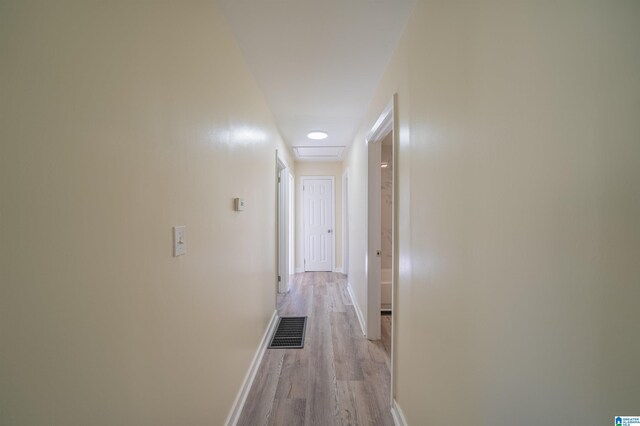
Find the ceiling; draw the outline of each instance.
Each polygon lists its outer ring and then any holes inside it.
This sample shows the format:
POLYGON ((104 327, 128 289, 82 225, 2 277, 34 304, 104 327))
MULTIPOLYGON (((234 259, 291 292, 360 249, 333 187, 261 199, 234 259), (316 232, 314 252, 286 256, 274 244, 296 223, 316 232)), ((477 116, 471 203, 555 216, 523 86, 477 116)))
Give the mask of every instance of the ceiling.
POLYGON ((297 159, 314 161, 341 160, 346 147, 351 143, 382 75, 408 19, 414 0, 219 0, 218 3, 243 52, 249 68, 261 88, 274 116, 282 137, 290 147, 305 147, 292 150, 297 159), (318 141, 308 139, 305 134, 314 130, 323 130, 329 134, 328 138, 318 141))

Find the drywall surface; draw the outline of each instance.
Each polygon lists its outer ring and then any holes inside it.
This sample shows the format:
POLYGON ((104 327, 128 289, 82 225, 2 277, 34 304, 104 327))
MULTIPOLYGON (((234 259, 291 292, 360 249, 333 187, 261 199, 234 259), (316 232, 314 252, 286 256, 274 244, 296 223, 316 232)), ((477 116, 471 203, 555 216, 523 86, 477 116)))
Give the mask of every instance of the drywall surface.
POLYGON ((397 307, 394 311, 395 349, 395 396, 409 424, 443 424, 471 418, 476 425, 612 424, 614 416, 637 411, 640 382, 637 303, 640 298, 640 75, 640 4, 636 1, 520 1, 419 2, 344 164, 350 174, 350 281, 360 305, 367 304, 364 265, 366 225, 356 218, 365 216, 366 201, 357 195, 366 187, 366 148, 364 137, 395 91, 398 97, 397 219, 399 252, 397 307))
POLYGON ((223 424, 275 306, 276 281, 275 238, 275 149, 286 151, 268 109, 233 40, 212 2, 0 2, 0 215, 2 223, 0 255, 0 425, 150 425, 223 424), (172 258, 172 229, 173 225, 186 225, 187 255, 172 258), (233 197, 243 197, 248 205, 244 212, 233 212, 233 197))

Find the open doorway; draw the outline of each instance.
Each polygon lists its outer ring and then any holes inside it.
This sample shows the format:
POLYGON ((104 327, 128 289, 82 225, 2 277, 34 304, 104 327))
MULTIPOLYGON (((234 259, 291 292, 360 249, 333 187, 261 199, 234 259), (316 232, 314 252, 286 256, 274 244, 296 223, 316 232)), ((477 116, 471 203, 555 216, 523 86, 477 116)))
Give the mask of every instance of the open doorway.
POLYGON ((381 340, 390 354, 391 362, 391 397, 394 398, 394 322, 393 317, 396 313, 395 295, 397 282, 396 217, 396 192, 397 164, 396 160, 397 144, 397 132, 394 125, 396 96, 394 96, 373 126, 366 139, 368 156, 367 179, 367 258, 366 262, 367 282, 367 319, 366 330, 367 338, 371 340, 381 340))
POLYGON ((368 164, 368 220, 367 230, 368 234, 367 267, 368 300, 367 307, 367 337, 372 340, 380 340, 381 330, 381 312, 392 314, 393 308, 395 258, 395 220, 394 216, 395 204, 395 162, 394 154, 395 148, 393 122, 393 115, 394 109, 392 100, 382 113, 372 128, 367 138, 368 164))
POLYGON ((276 150, 277 184, 276 192, 277 196, 277 242, 278 246, 277 251, 277 293, 285 293, 289 291, 289 281, 291 257, 293 250, 291 243, 291 225, 293 221, 292 214, 292 202, 290 184, 292 177, 290 170, 283 158, 282 159, 276 150))

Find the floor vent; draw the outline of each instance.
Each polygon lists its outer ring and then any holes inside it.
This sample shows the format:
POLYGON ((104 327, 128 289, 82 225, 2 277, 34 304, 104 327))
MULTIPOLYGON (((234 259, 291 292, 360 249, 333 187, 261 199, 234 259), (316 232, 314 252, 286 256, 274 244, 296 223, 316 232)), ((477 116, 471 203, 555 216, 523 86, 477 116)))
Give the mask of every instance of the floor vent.
POLYGON ((294 349, 303 348, 306 329, 307 316, 304 317, 281 317, 279 320, 278 325, 269 346, 270 349, 294 349))

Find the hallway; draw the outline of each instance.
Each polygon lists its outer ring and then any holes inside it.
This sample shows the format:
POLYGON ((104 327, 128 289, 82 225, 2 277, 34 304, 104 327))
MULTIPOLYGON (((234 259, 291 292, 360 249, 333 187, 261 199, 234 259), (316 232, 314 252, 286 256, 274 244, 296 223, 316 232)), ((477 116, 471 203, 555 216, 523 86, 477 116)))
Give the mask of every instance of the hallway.
POLYGON ((216 0, 212 1, 1 1, 0 16, 0 216, 2 220, 0 259, 0 426, 357 425, 437 426, 469 422, 476 426, 611 425, 620 414, 640 415, 640 118, 640 0, 476 1, 395 0, 315 1, 216 0), (279 314, 309 316, 304 349, 264 349, 279 314), (392 301, 393 318, 383 317, 379 342, 362 336, 378 337, 378 312, 392 301), (291 292, 276 298, 276 287, 291 292))
POLYGON ((338 424, 361 425, 393 425, 389 403, 390 375, 389 371, 390 359, 382 341, 371 342, 363 336, 353 307, 347 291, 345 275, 320 271, 294 274, 289 293, 278 298, 278 311, 281 316, 309 316, 304 349, 267 350, 246 402, 239 424, 244 425, 270 424, 275 425, 329 425, 338 424))

